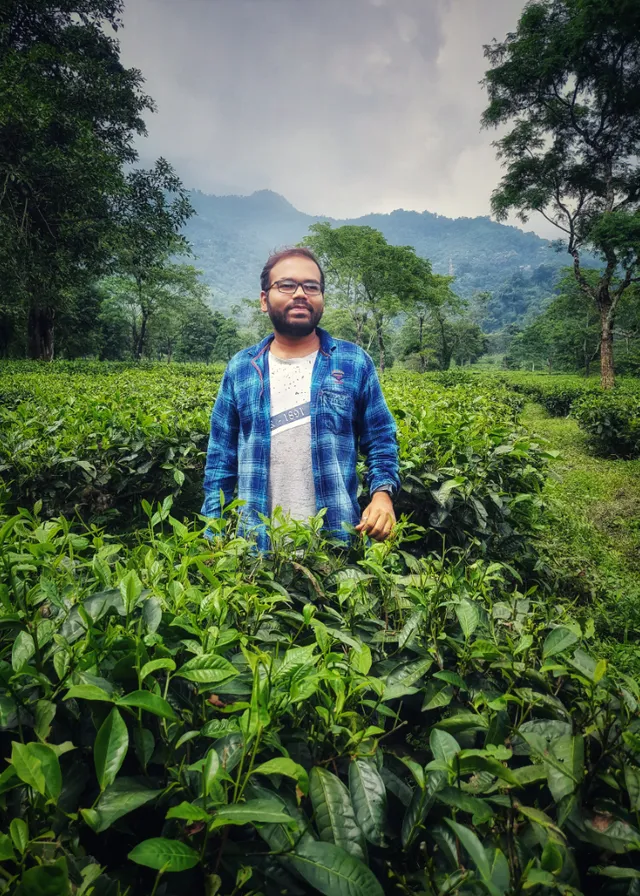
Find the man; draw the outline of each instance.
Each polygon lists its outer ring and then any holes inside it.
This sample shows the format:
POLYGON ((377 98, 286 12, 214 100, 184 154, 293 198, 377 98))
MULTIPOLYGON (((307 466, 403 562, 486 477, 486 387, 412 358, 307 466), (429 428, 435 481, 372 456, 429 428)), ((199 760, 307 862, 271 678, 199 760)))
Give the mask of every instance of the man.
POLYGON ((269 315, 274 331, 260 343, 236 354, 227 366, 213 410, 205 470, 203 516, 220 516, 220 490, 229 502, 237 485, 237 497, 247 502, 242 509, 242 532, 255 536, 259 550, 268 550, 267 530, 257 514, 270 515, 278 505, 294 519, 305 520, 326 507, 324 525, 329 535, 348 544, 350 537, 341 524, 348 523, 377 540, 386 540, 395 521, 392 498, 399 485, 396 428, 381 391, 372 359, 356 344, 334 338, 317 326, 324 312, 324 274, 311 250, 296 247, 270 256, 261 274, 261 310, 269 315), (359 450, 366 457, 370 503, 360 516, 356 467, 359 450))

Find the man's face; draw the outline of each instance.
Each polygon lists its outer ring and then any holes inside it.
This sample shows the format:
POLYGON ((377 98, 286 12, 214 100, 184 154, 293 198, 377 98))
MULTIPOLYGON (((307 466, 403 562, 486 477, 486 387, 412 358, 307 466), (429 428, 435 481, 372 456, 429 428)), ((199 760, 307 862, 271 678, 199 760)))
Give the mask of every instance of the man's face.
POLYGON ((261 291, 261 310, 269 315, 275 331, 281 335, 293 338, 304 338, 314 331, 322 316, 324 309, 324 299, 322 293, 316 296, 306 294, 299 285, 293 294, 282 292, 276 284, 285 284, 292 281, 299 283, 320 283, 320 272, 318 266, 310 259, 300 256, 290 256, 278 262, 272 269, 270 273, 271 288, 267 292, 261 291))

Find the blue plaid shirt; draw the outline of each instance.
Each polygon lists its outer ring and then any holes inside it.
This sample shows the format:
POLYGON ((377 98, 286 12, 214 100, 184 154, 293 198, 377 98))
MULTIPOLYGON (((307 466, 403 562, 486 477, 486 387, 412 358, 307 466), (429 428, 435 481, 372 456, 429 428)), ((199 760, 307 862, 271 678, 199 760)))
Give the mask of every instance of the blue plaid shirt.
MULTIPOLYGON (((363 349, 347 341, 334 339, 323 329, 317 328, 321 344, 311 375, 311 451, 317 511, 327 508, 324 524, 327 534, 348 544, 350 536, 341 526, 344 521, 356 526, 360 519, 356 465, 359 450, 364 456, 368 467, 366 478, 370 493, 386 486, 393 494, 400 486, 395 422, 386 404, 372 359, 363 349)), ((220 516, 220 490, 230 502, 237 486, 237 497, 247 503, 242 509, 242 532, 256 537, 258 550, 268 550, 268 536, 258 514, 268 515, 268 485, 271 437, 269 368, 267 354, 273 333, 260 343, 237 353, 228 364, 213 408, 205 470, 202 515, 215 518, 220 516)))

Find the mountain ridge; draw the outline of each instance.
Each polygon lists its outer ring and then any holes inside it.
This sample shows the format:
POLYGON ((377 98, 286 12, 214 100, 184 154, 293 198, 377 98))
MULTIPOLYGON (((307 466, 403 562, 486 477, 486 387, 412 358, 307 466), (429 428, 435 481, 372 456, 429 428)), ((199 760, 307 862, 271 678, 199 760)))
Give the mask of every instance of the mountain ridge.
POLYGON ((453 270, 455 291, 467 300, 478 292, 490 292, 488 329, 495 329, 535 313, 551 293, 553 284, 561 268, 568 265, 567 256, 553 251, 551 242, 530 231, 495 222, 488 216, 450 218, 428 210, 420 212, 398 208, 388 213, 372 213, 354 218, 339 219, 328 215, 314 215, 299 211, 281 194, 265 188, 248 195, 231 194, 218 196, 195 189, 187 193, 197 213, 187 223, 183 231, 193 248, 196 264, 213 293, 212 306, 228 313, 240 299, 258 297, 260 271, 270 252, 303 240, 311 224, 327 220, 335 227, 347 224, 371 226, 381 231, 390 243, 413 246, 418 254, 430 259, 435 273, 446 274, 453 270))

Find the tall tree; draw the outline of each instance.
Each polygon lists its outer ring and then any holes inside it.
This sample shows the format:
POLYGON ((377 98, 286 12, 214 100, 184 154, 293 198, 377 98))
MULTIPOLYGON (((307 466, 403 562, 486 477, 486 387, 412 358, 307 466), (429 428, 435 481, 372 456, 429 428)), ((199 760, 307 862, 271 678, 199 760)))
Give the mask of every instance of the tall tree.
POLYGON ((203 301, 209 289, 199 279, 200 272, 188 265, 171 263, 162 259, 155 266, 145 269, 144 275, 136 278, 130 274, 119 274, 105 278, 101 285, 105 299, 110 306, 122 308, 129 320, 131 357, 138 360, 149 353, 153 327, 156 332, 156 346, 166 355, 172 355, 183 324, 194 302, 203 301))
POLYGON ((413 339, 409 336, 409 343, 417 356, 421 372, 425 370, 431 365, 434 355, 441 369, 449 369, 456 343, 448 317, 449 312, 459 312, 461 303, 451 287, 454 277, 432 274, 429 263, 425 262, 421 269, 419 264, 414 271, 415 275, 410 282, 410 288, 406 308, 408 315, 405 332, 409 334, 413 333, 413 339))
MULTIPOLYGON (((559 293, 544 311, 514 338, 509 347, 509 361, 557 369, 581 371, 589 377, 591 364, 596 360, 600 350, 599 312, 595 301, 588 302, 570 270, 559 284, 559 293)), ((631 356, 635 357, 639 345, 640 327, 640 290, 634 285, 624 292, 618 306, 613 334, 617 357, 617 366, 627 370, 631 356)), ((587 271, 585 275, 595 283, 598 276, 597 272, 587 271)))
MULTIPOLYGON (((137 309, 134 318, 139 329, 135 333, 135 357, 141 358, 144 350, 150 318, 173 297, 174 304, 187 294, 195 296, 197 291, 197 273, 192 267, 171 263, 171 256, 191 253, 189 244, 181 232, 182 226, 194 211, 180 180, 169 163, 161 157, 151 170, 137 169, 127 173, 125 188, 115 203, 114 214, 118 226, 113 243, 113 264, 125 283, 131 280, 135 285, 133 306, 137 309)), ((134 295, 127 287, 125 291, 128 295, 134 295)))
POLYGON ((616 312, 621 296, 638 277, 640 246, 640 88, 640 4, 635 0, 534 0, 527 5, 514 32, 484 48, 491 67, 484 80, 491 101, 481 118, 485 126, 511 125, 509 132, 495 143, 507 172, 492 196, 492 208, 498 219, 504 219, 513 209, 524 222, 536 210, 561 231, 573 263, 573 273, 587 302, 595 301, 600 313, 601 379, 604 388, 614 385, 613 334, 616 312), (589 246, 603 259, 604 265, 595 285, 585 276, 580 253, 589 246))
POLYGON ((54 322, 70 290, 90 282, 109 260, 113 226, 112 199, 124 190, 123 164, 135 162, 134 135, 147 133, 140 114, 153 108, 152 100, 141 91, 142 77, 138 70, 124 68, 119 59, 119 44, 105 29, 119 30, 124 0, 4 0, 0 13, 0 284, 13 305, 23 307, 28 328, 28 355, 50 360, 54 353, 54 322))
POLYGON ((429 262, 418 257, 412 247, 390 245, 379 231, 367 226, 345 225, 334 230, 328 222, 311 225, 309 235, 303 242, 318 255, 334 292, 333 297, 336 305, 348 311, 355 327, 357 344, 363 345, 368 320, 374 328, 380 367, 383 372, 386 365, 386 332, 389 321, 402 310, 407 310, 423 287, 426 279, 432 275, 429 262))

